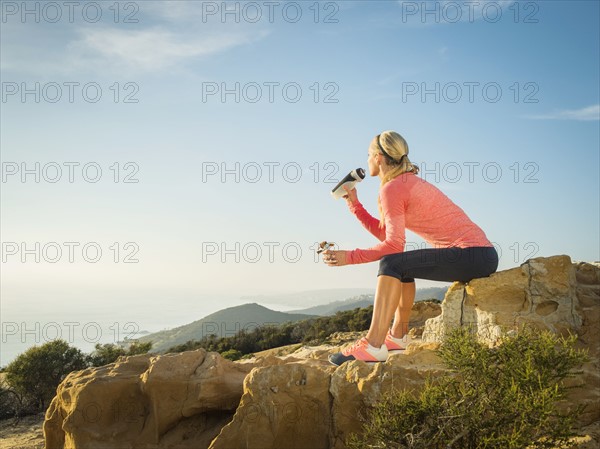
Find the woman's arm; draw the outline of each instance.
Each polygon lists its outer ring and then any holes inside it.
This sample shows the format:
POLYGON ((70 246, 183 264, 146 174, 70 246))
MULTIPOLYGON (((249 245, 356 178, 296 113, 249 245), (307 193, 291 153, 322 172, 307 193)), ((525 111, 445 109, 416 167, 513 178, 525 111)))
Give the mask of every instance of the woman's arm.
MULTIPOLYGON (((381 191, 381 200, 385 221, 384 237, 381 243, 370 248, 366 249, 356 249, 348 252, 346 256, 346 262, 349 264, 365 263, 375 261, 388 254, 403 252, 406 239, 405 234, 405 199, 393 194, 386 184, 381 191)), ((366 223, 372 225, 374 219, 377 227, 379 222, 368 214, 360 205, 364 213, 357 209, 357 217, 362 216, 366 223), (364 214, 368 215, 372 220, 369 220, 364 214)))
POLYGON ((386 231, 385 227, 380 229, 379 225, 380 221, 368 213, 361 203, 357 201, 357 202, 349 204, 349 209, 358 219, 366 230, 367 230, 379 240, 384 241, 386 237, 386 231))
POLYGON ((347 193, 347 195, 342 196, 346 201, 350 211, 356 216, 363 226, 366 229, 379 240, 382 241, 385 239, 385 228, 379 228, 379 221, 368 213, 358 199, 356 190, 355 188, 349 189, 343 186, 347 193))

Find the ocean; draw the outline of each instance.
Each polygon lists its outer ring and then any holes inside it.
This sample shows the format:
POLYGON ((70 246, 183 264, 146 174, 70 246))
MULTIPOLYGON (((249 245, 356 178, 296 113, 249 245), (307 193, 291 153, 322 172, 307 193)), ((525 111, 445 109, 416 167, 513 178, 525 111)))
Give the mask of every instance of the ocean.
MULTIPOLYGON (((147 334, 188 324, 220 310, 254 301, 237 297, 220 298, 216 301, 194 301, 186 304, 172 303, 163 308, 120 307, 109 310, 87 312, 70 310, 39 313, 35 308, 27 310, 2 310, 0 325, 1 329, 0 350, 0 367, 4 367, 28 349, 57 339, 63 339, 70 345, 78 348, 85 353, 93 352, 95 344, 119 343, 127 339, 134 339, 147 334)), ((265 303, 264 307, 283 312, 299 308, 292 305, 265 303)))

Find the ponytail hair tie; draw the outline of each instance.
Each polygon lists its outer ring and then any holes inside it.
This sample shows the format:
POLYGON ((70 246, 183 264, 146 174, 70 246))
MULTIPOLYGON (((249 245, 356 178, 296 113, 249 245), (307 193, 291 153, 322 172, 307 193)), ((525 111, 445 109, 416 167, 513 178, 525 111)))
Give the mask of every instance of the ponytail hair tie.
POLYGON ((377 140, 378 146, 381 152, 389 159, 393 161, 398 164, 402 161, 402 157, 403 158, 408 155, 406 154, 402 155, 400 158, 400 159, 396 160, 392 157, 384 150, 380 140, 381 133, 377 136, 377 140))

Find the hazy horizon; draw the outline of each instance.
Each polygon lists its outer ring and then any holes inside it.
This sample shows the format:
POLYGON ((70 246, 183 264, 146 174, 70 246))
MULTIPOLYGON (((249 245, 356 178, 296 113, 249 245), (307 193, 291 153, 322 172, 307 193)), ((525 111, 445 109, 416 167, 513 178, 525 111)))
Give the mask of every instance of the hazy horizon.
POLYGON ((138 308, 129 310, 122 308, 117 310, 101 307, 91 310, 81 308, 73 310, 45 310, 40 308, 33 310, 26 304, 22 304, 22 310, 2 310, 2 322, 0 346, 0 367, 4 366, 30 347, 43 344, 56 338, 61 338, 85 352, 91 352, 96 343, 116 343, 123 340, 126 335, 132 338, 142 332, 152 333, 185 325, 203 318, 220 310, 255 302, 272 310, 284 312, 308 308, 312 306, 348 299, 370 289, 355 289, 357 293, 349 297, 339 292, 351 289, 327 289, 292 292, 284 296, 295 296, 302 299, 302 303, 294 304, 284 299, 281 304, 274 301, 278 295, 264 295, 269 301, 259 301, 256 297, 216 296, 207 295, 190 299, 175 298, 178 308, 154 305, 144 308, 142 303, 138 304, 138 308), (314 293, 329 293, 334 299, 319 302, 314 299, 314 293))

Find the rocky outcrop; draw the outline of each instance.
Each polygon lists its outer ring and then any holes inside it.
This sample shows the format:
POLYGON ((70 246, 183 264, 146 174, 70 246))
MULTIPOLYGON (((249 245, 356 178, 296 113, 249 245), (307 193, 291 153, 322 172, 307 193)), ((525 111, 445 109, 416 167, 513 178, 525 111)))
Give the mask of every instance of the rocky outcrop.
POLYGON ((237 447, 260 448, 329 448, 330 418, 330 399, 329 395, 330 379, 335 367, 328 365, 295 362, 282 365, 274 365, 255 369, 246 378, 244 384, 244 392, 237 410, 231 422, 225 426, 211 445, 210 449, 227 449, 237 447))
MULTIPOLYGON (((420 389, 428 375, 438 376, 444 369, 435 351, 443 337, 453 326, 475 325, 482 340, 493 344, 500 332, 525 323, 562 333, 575 332, 579 337, 579 344, 588 348, 591 360, 573 382, 584 387, 575 390, 565 407, 587 404, 581 426, 593 425, 600 420, 599 364, 600 310, 600 265, 581 262, 573 264, 567 256, 530 259, 520 267, 496 273, 487 278, 473 280, 469 284, 453 283, 441 305, 442 315, 426 320, 422 341, 411 345, 405 353, 392 355, 387 362, 371 365, 356 361, 335 368, 327 362, 327 354, 340 350, 338 346, 301 347, 286 355, 269 353, 247 360, 232 362, 202 350, 173 354, 124 357, 107 366, 70 373, 60 386, 46 414, 44 429, 46 449, 173 448, 341 448, 349 434, 360 430, 361 414, 390 389, 420 389)), ((438 312, 433 310, 425 312, 431 316, 438 312)))
POLYGON ((215 353, 199 350, 159 356, 140 355, 120 358, 117 362, 103 367, 84 370, 70 373, 57 389, 57 394, 47 411, 44 427, 47 448, 172 447, 207 447, 214 437, 231 418, 242 394, 243 380, 255 365, 236 363, 224 359, 215 353))
MULTIPOLYGON (((558 256, 550 258, 530 259, 519 267, 495 273, 486 278, 475 279, 467 284, 454 283, 447 293, 442 306, 442 315, 427 321, 423 336, 423 341, 442 341, 447 331, 458 326, 471 326, 475 327, 481 340, 493 344, 504 331, 515 329, 525 323, 542 329, 546 329, 562 334, 580 331, 582 323, 580 303, 578 296, 577 266, 573 264, 568 256, 558 256)), ((584 266, 594 267, 590 263, 584 266)))
POLYGON ((584 365, 582 374, 570 382, 570 386, 581 386, 571 392, 571 403, 584 404, 586 408, 581 424, 588 425, 600 419, 600 375, 599 371, 600 331, 600 263, 573 263, 567 255, 530 259, 519 267, 495 273, 486 278, 475 279, 467 284, 455 283, 450 287, 442 304, 442 313, 437 317, 427 320, 422 338, 424 342, 441 342, 448 331, 458 326, 474 326, 481 340, 493 345, 501 334, 524 324, 552 331, 566 336, 570 333, 577 334, 579 346, 587 348, 591 357, 591 362, 584 365))

